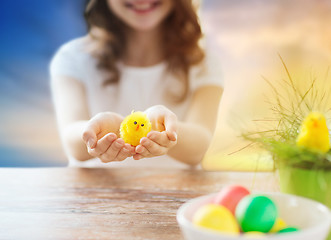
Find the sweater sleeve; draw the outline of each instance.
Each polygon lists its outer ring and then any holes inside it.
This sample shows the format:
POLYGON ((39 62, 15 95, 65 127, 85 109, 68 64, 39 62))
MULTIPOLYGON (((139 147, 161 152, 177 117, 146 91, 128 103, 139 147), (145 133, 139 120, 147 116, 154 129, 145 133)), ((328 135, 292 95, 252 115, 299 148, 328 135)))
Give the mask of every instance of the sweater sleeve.
POLYGON ((190 88, 192 92, 196 91, 199 88, 206 86, 218 86, 224 88, 224 80, 221 66, 220 62, 216 56, 208 54, 202 63, 198 65, 193 67, 190 72, 190 88))
POLYGON ((61 46, 55 54, 52 59, 49 67, 51 79, 55 79, 55 77, 59 76, 63 76, 72 77, 80 81, 84 81, 85 72, 86 70, 84 66, 83 67, 83 62, 86 58, 86 52, 84 52, 83 43, 82 39, 75 39, 61 46))

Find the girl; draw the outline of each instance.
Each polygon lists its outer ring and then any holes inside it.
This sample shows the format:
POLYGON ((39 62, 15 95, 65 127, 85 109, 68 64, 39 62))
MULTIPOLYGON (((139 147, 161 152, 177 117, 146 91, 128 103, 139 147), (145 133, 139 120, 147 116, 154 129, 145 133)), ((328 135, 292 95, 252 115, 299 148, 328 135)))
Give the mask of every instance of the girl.
POLYGON ((191 0, 90 0, 86 7, 85 18, 88 25, 88 32, 87 36, 71 41, 60 48, 51 62, 51 86, 60 134, 70 165, 89 166, 99 166, 105 163, 122 161, 129 158, 125 163, 132 165, 135 160, 150 158, 149 161, 139 161, 135 163, 158 166, 169 164, 169 157, 186 164, 195 165, 201 161, 209 145, 214 129, 218 105, 222 92, 222 83, 216 66, 205 55, 198 43, 202 35, 200 26, 191 0), (132 110, 145 111, 152 123, 152 131, 140 141, 140 145, 134 147, 124 142, 119 136, 120 123, 132 110), (157 162, 155 156, 163 156, 157 162))

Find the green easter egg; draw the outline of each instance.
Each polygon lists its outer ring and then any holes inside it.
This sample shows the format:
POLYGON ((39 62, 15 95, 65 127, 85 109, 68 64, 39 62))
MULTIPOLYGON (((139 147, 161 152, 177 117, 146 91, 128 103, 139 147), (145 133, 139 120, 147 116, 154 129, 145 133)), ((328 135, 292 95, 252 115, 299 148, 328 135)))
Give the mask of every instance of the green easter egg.
POLYGON ((276 206, 273 201, 269 198, 265 196, 255 195, 250 195, 243 198, 239 203, 236 209, 235 214, 237 220, 243 231, 246 232, 254 231, 268 233, 273 226, 277 218, 277 210, 276 206))
POLYGON ((299 231, 299 229, 295 227, 288 227, 284 228, 277 232, 278 233, 286 233, 299 231))

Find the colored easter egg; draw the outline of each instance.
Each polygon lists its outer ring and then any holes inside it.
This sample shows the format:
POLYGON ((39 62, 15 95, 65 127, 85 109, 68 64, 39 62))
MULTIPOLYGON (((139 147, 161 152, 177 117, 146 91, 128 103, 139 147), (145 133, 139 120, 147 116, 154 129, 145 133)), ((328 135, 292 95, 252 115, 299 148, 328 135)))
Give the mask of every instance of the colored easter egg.
POLYGON ((285 221, 281 218, 277 218, 275 222, 275 223, 270 231, 271 233, 275 233, 281 230, 282 229, 286 228, 287 225, 285 221))
POLYGON ((278 231, 277 233, 286 233, 299 231, 299 229, 295 227, 288 227, 284 228, 278 231))
POLYGON ((237 205, 242 198, 250 194, 250 192, 245 188, 241 186, 236 185, 232 185, 230 186, 224 187, 216 196, 213 201, 214 204, 217 204, 222 205, 229 209, 233 214, 235 214, 235 210, 237 205))
POLYGON ((266 237, 266 234, 261 232, 253 231, 252 232, 248 232, 244 233, 243 237, 244 235, 244 237, 249 239, 252 238, 256 239, 256 238, 260 239, 258 238, 262 238, 266 237))
POLYGON ((223 206, 212 204, 208 204, 201 206, 195 213, 193 217, 193 224, 196 226, 213 230, 224 233, 238 235, 240 231, 237 223, 236 220, 232 214, 228 209, 223 206))
POLYGON ((260 196, 248 195, 241 200, 237 206, 236 210, 235 215, 239 224, 241 228, 244 232, 255 231, 267 233, 273 226, 276 220, 277 216, 277 210, 276 206, 273 201, 269 198, 265 196, 260 196))

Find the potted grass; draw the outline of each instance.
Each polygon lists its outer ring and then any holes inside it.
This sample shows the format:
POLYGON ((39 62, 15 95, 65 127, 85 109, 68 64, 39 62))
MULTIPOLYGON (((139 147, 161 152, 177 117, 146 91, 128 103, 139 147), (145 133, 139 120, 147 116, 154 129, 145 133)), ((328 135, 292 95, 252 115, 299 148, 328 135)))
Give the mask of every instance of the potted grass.
MULTIPOLYGON (((269 101, 272 112, 272 120, 278 123, 269 129, 259 129, 262 131, 243 134, 244 138, 254 143, 258 144, 272 155, 275 167, 278 171, 279 175, 281 191, 287 193, 298 195, 316 200, 326 205, 331 209, 331 161, 330 138, 330 122, 327 116, 331 110, 331 106, 330 102, 331 98, 331 81, 326 79, 322 85, 318 83, 318 79, 312 77, 306 81, 305 87, 299 86, 299 82, 293 79, 284 62, 281 58, 286 74, 286 79, 282 80, 280 85, 276 86, 266 79, 274 93, 271 100, 269 101)), ((270 119, 259 119, 261 120, 270 121, 270 119)))

